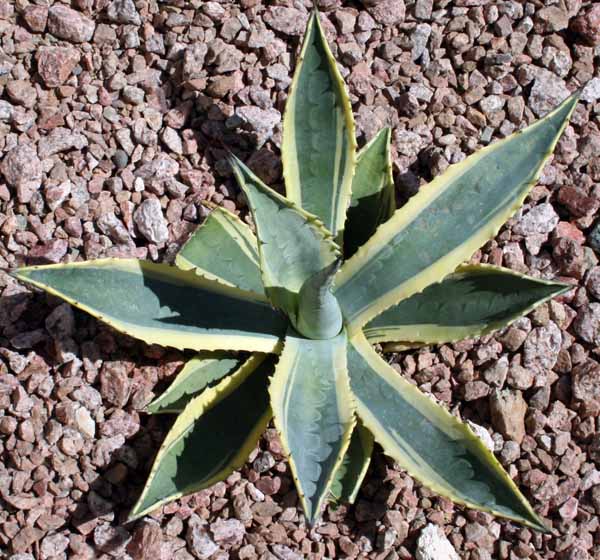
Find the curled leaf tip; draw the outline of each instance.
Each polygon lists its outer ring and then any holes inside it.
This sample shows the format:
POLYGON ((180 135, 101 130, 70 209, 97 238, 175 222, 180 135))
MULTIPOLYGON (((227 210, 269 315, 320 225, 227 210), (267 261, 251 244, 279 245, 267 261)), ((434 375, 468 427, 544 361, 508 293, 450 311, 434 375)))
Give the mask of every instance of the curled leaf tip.
POLYGON ((342 328, 343 322, 341 309, 337 300, 332 291, 334 278, 341 265, 341 258, 337 258, 322 269, 311 276, 304 282, 298 296, 298 311, 296 325, 298 329, 305 337, 316 339, 327 339, 338 335, 342 328))

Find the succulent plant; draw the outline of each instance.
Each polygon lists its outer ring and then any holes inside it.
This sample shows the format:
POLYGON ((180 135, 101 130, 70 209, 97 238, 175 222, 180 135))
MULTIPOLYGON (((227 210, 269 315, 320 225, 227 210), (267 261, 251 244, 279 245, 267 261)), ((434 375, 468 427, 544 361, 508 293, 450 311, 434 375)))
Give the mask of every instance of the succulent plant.
POLYGON ((405 470, 434 491, 458 503, 489 512, 544 530, 544 524, 490 451, 470 428, 396 372, 374 349, 373 344, 438 344, 476 337, 502 327, 570 286, 487 265, 463 264, 514 214, 532 188, 577 104, 576 93, 540 121, 455 163, 396 211, 389 145, 392 132, 385 128, 357 153, 350 100, 315 11, 310 17, 287 102, 281 147, 287 197, 269 188, 235 156, 230 159, 235 176, 248 201, 257 233, 225 209, 216 207, 176 257, 176 267, 131 259, 108 259, 20 268, 14 276, 65 300, 121 331, 149 343, 199 351, 162 395, 148 406, 148 413, 179 413, 156 457, 144 489, 130 516, 134 519, 180 496, 208 487, 242 466, 272 418, 279 433, 307 520, 314 524, 327 500, 354 500, 368 466, 375 441, 405 470))

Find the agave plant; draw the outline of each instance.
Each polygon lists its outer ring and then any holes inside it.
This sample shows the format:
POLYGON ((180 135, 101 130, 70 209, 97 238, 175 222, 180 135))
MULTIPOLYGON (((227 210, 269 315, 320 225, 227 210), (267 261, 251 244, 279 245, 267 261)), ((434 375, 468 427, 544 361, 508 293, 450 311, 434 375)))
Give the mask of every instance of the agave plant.
POLYGON ((307 520, 314 524, 327 500, 354 500, 369 463, 374 441, 401 467, 432 490, 458 503, 493 513, 544 531, 545 525, 492 454, 470 428, 396 372, 372 347, 377 343, 439 344, 482 335, 503 327, 537 305, 568 289, 565 284, 530 277, 496 266, 464 264, 520 206, 537 179, 578 102, 575 94, 537 123, 478 152, 450 168, 396 211, 389 147, 391 130, 385 129, 357 153, 352 112, 344 84, 328 46, 316 11, 311 13, 285 111, 282 150, 286 198, 269 188, 233 155, 230 163, 251 210, 257 236, 235 215, 216 207, 176 257, 176 267, 131 259, 111 259, 21 268, 14 276, 66 300, 117 329, 146 342, 201 352, 187 363, 167 391, 147 407, 150 413, 179 413, 157 455, 142 494, 130 514, 133 519, 183 495, 211 486, 243 464, 272 418, 279 433, 307 520))

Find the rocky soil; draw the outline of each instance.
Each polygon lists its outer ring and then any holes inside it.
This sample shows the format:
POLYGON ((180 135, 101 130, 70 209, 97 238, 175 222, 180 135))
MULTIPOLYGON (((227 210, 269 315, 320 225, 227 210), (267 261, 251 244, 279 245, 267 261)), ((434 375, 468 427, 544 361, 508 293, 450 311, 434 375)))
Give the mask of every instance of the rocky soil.
MULTIPOLYGON (((466 419, 476 423, 504 466, 554 530, 545 535, 457 506, 427 491, 377 452, 356 505, 326 511, 323 523, 311 530, 302 519, 288 469, 275 434, 269 430, 243 470, 210 489, 171 504, 138 522, 123 524, 170 422, 142 414, 145 405, 168 384, 187 356, 126 338, 50 296, 32 292, 0 271, 0 557, 14 560, 115 558, 187 560, 191 559, 426 558, 582 560, 600 557, 600 227, 596 222, 600 205, 600 4, 579 0, 490 1, 486 0, 318 0, 325 26, 350 89, 361 145, 385 125, 393 127, 394 174, 400 204, 424 183, 481 146, 509 134, 550 110, 572 90, 585 86, 581 103, 525 208, 472 259, 573 283, 573 290, 492 337, 390 356, 399 371, 466 419)), ((224 160, 225 146, 236 152, 270 185, 282 184, 279 156, 282 111, 309 2, 286 0, 73 0, 72 4, 49 0, 0 0, 0 270, 29 263, 53 263, 110 256, 169 261, 207 212, 204 201, 222 205, 248 219, 247 208, 224 160)))

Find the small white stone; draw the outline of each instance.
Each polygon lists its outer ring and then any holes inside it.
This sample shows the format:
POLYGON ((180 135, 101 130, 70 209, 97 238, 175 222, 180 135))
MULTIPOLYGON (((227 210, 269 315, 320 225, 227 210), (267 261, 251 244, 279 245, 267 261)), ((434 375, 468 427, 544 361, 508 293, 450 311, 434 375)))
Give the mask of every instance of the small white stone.
POLYGON ((491 95, 483 98, 479 103, 480 107, 485 114, 495 113, 503 108, 506 102, 506 99, 500 95, 491 95))
POLYGON ((126 128, 120 128, 115 134, 116 139, 121 147, 130 157, 136 147, 135 146, 131 138, 131 133, 130 129, 126 128))
POLYGON ((188 521, 188 528, 186 536, 186 540, 188 545, 188 549, 192 552, 194 556, 200 560, 206 560, 219 550, 219 546, 215 543, 208 533, 204 521, 195 514, 193 514, 188 521))
POLYGON ((157 132, 160 130, 163 124, 163 114, 158 110, 153 107, 146 107, 143 112, 144 119, 147 125, 153 130, 157 132))
POLYGON ((114 0, 108 7, 106 13, 109 20, 116 23, 127 24, 132 24, 137 26, 141 25, 141 19, 134 3, 133 0, 114 0))
POLYGON ((272 136, 274 129, 281 121, 281 116, 280 112, 273 108, 265 109, 254 106, 244 106, 236 109, 236 115, 241 121, 247 129, 256 134, 258 145, 261 145, 272 136))
POLYGON ((246 486, 246 491, 248 495, 253 501, 257 502, 261 502, 265 500, 265 495, 252 483, 248 483, 246 486))
POLYGON ((169 149, 173 152, 178 154, 182 154, 183 148, 182 140, 177 131, 170 127, 165 127, 161 135, 161 139, 169 149))
POLYGON ((552 110, 561 102, 569 96, 571 92, 568 90, 564 81, 553 73, 544 69, 537 69, 534 83, 530 92, 529 101, 529 106, 536 115, 540 117, 552 110))
POLYGON ((42 559, 51 558, 55 558, 61 556, 67 548, 69 544, 69 539, 63 534, 58 533, 48 535, 42 540, 40 550, 40 556, 42 559))
POLYGON ((417 542, 416 559, 419 560, 460 560, 454 548, 441 529, 437 526, 433 524, 428 524, 422 531, 417 542))
POLYGON ((56 185, 50 185, 45 188, 45 199, 48 206, 51 210, 55 210, 60 207, 70 194, 72 189, 72 183, 68 180, 56 185))
POLYGON ((588 82, 583 89, 581 96, 581 100, 587 102, 594 102, 600 99, 600 78, 596 77, 588 81, 588 82))
POLYGON ((114 212, 107 212, 98 218, 97 224, 100 231, 109 237, 115 244, 132 244, 132 240, 127 229, 121 221, 115 216, 114 212))
POLYGON ((140 88, 133 86, 126 86, 122 91, 122 95, 124 100, 129 103, 133 105, 138 105, 144 102, 144 91, 140 88))
POLYGON ((399 130, 395 132, 394 137, 396 147, 399 153, 411 157, 415 157, 419 153, 424 142, 420 135, 410 130, 399 130))
POLYGON ((151 198, 143 201, 138 207, 134 213, 134 221, 142 235, 149 241, 156 244, 164 243, 168 240, 169 234, 166 221, 163 214, 159 200, 155 198, 151 198))
POLYGON ((90 438, 94 438, 95 436, 96 425, 89 411, 85 407, 81 406, 75 411, 75 419, 76 425, 79 431, 85 436, 90 438))
POLYGON ((522 235, 541 234, 547 234, 554 230, 559 221, 559 217, 551 204, 547 203, 543 203, 536 206, 522 216, 515 225, 513 229, 514 233, 522 235))
POLYGON ((219 19, 225 14, 225 10, 218 2, 210 1, 206 2, 202 8, 202 11, 212 19, 219 19))
POLYGON ((412 84, 409 89, 409 93, 419 100, 424 101, 428 103, 433 97, 433 91, 427 87, 421 84, 412 84))
POLYGON ((6 101, 0 100, 0 121, 9 121, 12 117, 14 108, 11 104, 6 101))
POLYGON ((242 541, 245 534, 245 529, 244 524, 237 519, 229 518, 231 519, 218 519, 209 526, 214 540, 217 544, 226 545, 239 545, 242 541))
POLYGON ((302 556, 291 549, 287 546, 279 544, 272 545, 272 551, 276 558, 280 560, 301 560, 302 556))

